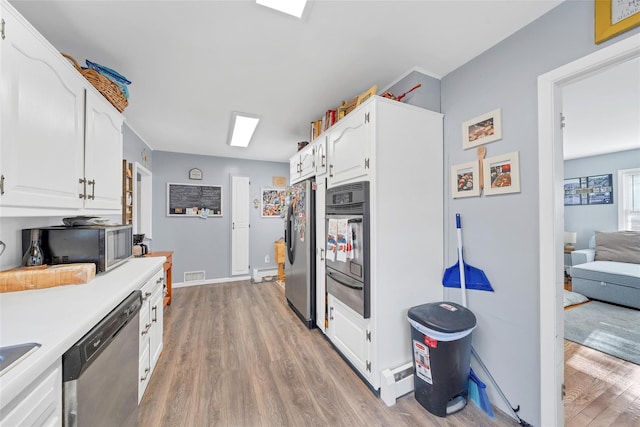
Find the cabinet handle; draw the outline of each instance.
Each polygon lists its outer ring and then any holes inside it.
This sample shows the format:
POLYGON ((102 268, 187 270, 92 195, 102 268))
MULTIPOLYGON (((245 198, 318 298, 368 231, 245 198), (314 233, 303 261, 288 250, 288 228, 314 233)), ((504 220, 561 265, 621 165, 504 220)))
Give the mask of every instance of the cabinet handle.
POLYGON ((6 20, 2 19, 0 21, 0 27, 1 37, 4 41, 5 37, 5 21, 6 20))
POLYGON ((91 186, 92 186, 91 196, 87 196, 88 199, 93 200, 95 199, 95 185, 96 181, 94 180, 89 180, 91 181, 87 181, 87 184, 91 186))
POLYGON ((321 157, 321 165, 322 167, 326 167, 326 162, 325 164, 326 156, 323 154, 321 157))
POLYGON ((335 319, 333 317, 333 307, 330 307, 330 314, 329 319, 331 320, 335 319))
POLYGON ((322 248, 320 249, 321 259, 319 260, 324 261, 324 248, 322 248))
POLYGON ((142 300, 145 301, 151 296, 151 292, 145 292, 144 296, 143 296, 142 300))
POLYGON ((147 379, 150 372, 150 368, 146 367, 145 370, 144 376, 140 378, 140 382, 144 382, 147 379))
POLYGON ((85 199, 87 198, 86 193, 86 188, 87 182, 86 178, 80 178, 79 181, 80 184, 83 184, 83 193, 80 193, 79 196, 80 199, 85 199))
POLYGON ((157 322, 157 305, 154 305, 152 308, 153 314, 152 323, 155 322, 157 322))
POLYGON ((329 176, 332 177, 333 177, 333 164, 330 164, 329 167, 329 172, 330 170, 329 176))
POLYGON ((156 280, 156 284, 162 283, 164 279, 164 277, 160 277, 156 280))
POLYGON ((3 195, 4 193, 4 179, 5 179, 4 175, 0 175, 0 195, 3 195))
POLYGON ((149 331, 151 326, 151 324, 147 324, 146 323, 145 328, 141 333, 141 337, 142 336, 146 335, 149 331))

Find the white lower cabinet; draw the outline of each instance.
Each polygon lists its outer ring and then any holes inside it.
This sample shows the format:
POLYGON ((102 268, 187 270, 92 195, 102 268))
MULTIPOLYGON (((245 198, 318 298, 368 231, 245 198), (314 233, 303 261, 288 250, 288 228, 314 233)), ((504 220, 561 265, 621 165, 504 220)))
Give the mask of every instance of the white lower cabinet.
POLYGON ((329 309, 329 327, 328 334, 329 338, 335 346, 365 378, 369 379, 373 370, 371 356, 372 338, 370 320, 364 318, 330 294, 328 295, 329 309))
POLYGON ((140 313, 139 342, 138 403, 141 401, 161 352, 163 344, 163 295, 164 273, 161 269, 141 287, 143 301, 140 313))
POLYGON ((62 425, 61 414, 62 416, 62 372, 61 359, 59 359, 19 395, 13 400, 20 403, 14 406, 11 404, 5 406, 0 414, 0 426, 4 427, 25 426, 45 426, 50 427, 62 425))

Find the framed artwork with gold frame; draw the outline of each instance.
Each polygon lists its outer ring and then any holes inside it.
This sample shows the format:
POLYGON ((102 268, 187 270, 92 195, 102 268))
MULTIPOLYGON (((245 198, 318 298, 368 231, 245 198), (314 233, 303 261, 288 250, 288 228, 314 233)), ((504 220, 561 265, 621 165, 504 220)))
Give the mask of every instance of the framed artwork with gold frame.
POLYGON ((594 0, 595 12, 595 43, 598 44, 640 25, 640 2, 624 0, 594 0))

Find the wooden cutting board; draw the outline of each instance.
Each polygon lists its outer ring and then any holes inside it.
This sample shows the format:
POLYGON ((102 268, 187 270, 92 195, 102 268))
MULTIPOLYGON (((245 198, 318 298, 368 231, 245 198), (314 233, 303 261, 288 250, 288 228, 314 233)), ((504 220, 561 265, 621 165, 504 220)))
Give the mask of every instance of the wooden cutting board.
POLYGON ((49 266, 23 267, 0 272, 0 293, 47 288, 52 287, 70 284, 84 284, 89 282, 95 277, 96 267, 94 263, 79 263, 75 264, 65 264, 49 266))

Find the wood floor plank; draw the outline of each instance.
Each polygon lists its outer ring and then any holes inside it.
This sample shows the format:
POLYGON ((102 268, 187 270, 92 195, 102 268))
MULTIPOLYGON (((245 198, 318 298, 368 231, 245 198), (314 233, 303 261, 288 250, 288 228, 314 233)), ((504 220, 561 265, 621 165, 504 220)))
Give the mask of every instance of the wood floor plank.
POLYGON ((356 374, 318 329, 308 330, 287 305, 282 287, 270 282, 254 284, 247 281, 173 289, 172 305, 165 307, 164 344, 162 353, 139 409, 139 423, 140 427, 195 426, 267 427, 276 426, 389 426, 398 427, 433 426, 462 427, 515 426, 519 424, 498 410, 496 419, 491 420, 472 403, 456 414, 443 418, 432 415, 415 400, 412 393, 398 399, 396 405, 388 408, 356 374))

